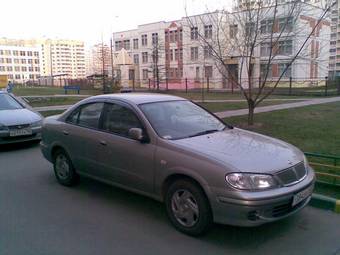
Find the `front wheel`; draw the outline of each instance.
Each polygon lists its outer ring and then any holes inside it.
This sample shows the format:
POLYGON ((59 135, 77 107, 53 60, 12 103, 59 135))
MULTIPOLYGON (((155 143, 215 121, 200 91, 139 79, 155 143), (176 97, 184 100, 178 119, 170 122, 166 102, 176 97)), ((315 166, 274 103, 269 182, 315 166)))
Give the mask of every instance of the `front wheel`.
POLYGON ((171 222, 175 227, 175 228, 184 233, 189 235, 196 236, 200 235, 206 232, 210 226, 212 222, 212 216, 209 202, 206 196, 200 186, 193 182, 189 180, 178 180, 171 184, 167 191, 165 199, 166 208, 168 216, 171 222))
POLYGON ((71 161, 69 157, 65 151, 60 149, 54 153, 54 170, 57 181, 61 184, 65 186, 72 186, 76 184, 78 182, 79 178, 78 174, 75 171, 71 161))

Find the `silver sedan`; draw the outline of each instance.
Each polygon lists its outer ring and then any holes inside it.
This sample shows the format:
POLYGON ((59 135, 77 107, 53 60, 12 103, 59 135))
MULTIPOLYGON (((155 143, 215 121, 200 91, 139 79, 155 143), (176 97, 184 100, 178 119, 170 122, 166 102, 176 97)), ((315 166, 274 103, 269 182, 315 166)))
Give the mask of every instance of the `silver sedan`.
POLYGON ((42 121, 43 117, 38 113, 29 108, 29 106, 11 94, 0 90, 0 144, 4 144, 22 142, 36 140, 41 140, 41 133, 42 121))
POLYGON ((315 178, 314 172, 301 151, 293 146, 279 140, 251 132, 232 127, 194 103, 179 97, 153 94, 131 94, 106 95, 91 97, 80 102, 59 116, 46 118, 43 126, 41 147, 44 157, 54 164, 54 171, 57 179, 61 184, 69 186, 76 184, 80 176, 85 176, 154 198, 165 203, 166 210, 170 220, 177 229, 189 235, 198 235, 204 233, 213 222, 241 226, 254 226, 284 218, 297 212, 308 204, 313 190, 315 178))

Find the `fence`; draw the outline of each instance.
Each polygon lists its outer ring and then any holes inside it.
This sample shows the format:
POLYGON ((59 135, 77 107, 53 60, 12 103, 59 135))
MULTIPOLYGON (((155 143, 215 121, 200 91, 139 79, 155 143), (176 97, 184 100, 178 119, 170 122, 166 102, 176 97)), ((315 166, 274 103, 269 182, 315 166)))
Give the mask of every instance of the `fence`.
POLYGON ((310 162, 310 165, 313 166, 316 172, 318 182, 329 184, 340 186, 340 158, 339 156, 327 155, 315 153, 305 153, 305 155, 309 158, 310 162))
MULTIPOLYGON (((223 92, 235 94, 240 94, 241 92, 237 84, 241 83, 244 89, 247 90, 249 86, 249 80, 244 78, 241 82, 237 82, 230 80, 211 78, 189 79, 191 78, 161 79, 157 80, 152 78, 146 79, 112 79, 105 76, 105 79, 96 77, 98 78, 78 79, 69 79, 55 80, 53 84, 54 87, 72 86, 79 86, 81 90, 94 89, 103 90, 103 92, 113 92, 119 90, 119 88, 128 88, 132 90, 167 91, 178 91, 187 93, 192 92, 206 93, 213 92, 223 92)), ((271 93, 275 95, 296 96, 331 96, 340 95, 340 79, 328 79, 328 77, 311 79, 303 78, 294 78, 290 77, 278 81, 274 79, 266 79, 266 85, 261 93, 271 92, 272 88, 277 84, 276 89, 271 93)), ((261 78, 251 79, 252 92, 257 93, 259 89, 259 84, 262 84, 261 78)), ((46 84, 31 84, 31 86, 46 86, 46 84)))

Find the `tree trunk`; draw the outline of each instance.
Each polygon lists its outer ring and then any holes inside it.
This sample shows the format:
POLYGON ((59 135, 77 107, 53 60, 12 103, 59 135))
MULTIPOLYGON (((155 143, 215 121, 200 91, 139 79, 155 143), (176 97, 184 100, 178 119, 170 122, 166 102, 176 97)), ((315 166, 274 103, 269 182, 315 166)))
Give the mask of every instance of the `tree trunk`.
POLYGON ((248 125, 251 126, 254 124, 254 115, 255 105, 252 99, 248 100, 248 125))

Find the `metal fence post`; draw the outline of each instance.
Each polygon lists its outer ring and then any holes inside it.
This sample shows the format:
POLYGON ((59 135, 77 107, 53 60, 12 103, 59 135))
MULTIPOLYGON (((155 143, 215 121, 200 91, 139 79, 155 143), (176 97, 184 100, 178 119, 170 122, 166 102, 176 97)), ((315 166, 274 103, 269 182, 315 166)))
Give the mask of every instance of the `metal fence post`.
POLYGON ((149 77, 148 82, 149 92, 151 89, 151 79, 149 77))
POLYGON ((209 89, 210 84, 209 81, 209 77, 207 77, 207 92, 209 92, 209 91, 210 87, 209 89))
POLYGON ((168 91, 168 78, 166 76, 166 91, 168 91))
POLYGON ((292 93, 292 77, 290 77, 289 80, 289 94, 291 97, 292 93))
POLYGON ((188 82, 186 77, 185 80, 185 92, 188 93, 188 82))
POLYGON ((133 87, 133 91, 135 91, 135 79, 133 77, 132 83, 133 87))
POLYGON ((328 78, 326 75, 325 80, 325 96, 329 95, 328 94, 328 78))

